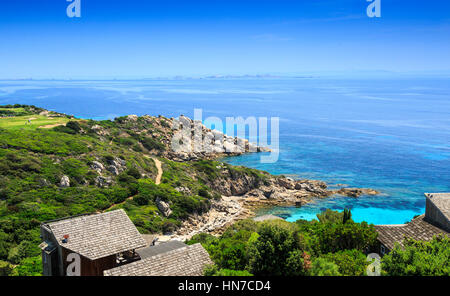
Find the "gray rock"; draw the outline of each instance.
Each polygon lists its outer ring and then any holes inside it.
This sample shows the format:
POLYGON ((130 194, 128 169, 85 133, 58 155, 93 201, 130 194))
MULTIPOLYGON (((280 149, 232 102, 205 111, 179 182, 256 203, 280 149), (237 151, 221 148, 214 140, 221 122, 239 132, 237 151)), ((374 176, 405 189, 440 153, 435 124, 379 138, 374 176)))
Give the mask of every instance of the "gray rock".
POLYGON ((228 141, 225 141, 223 144, 223 146, 225 150, 225 152, 230 153, 235 152, 237 151, 237 147, 232 143, 228 141))
POLYGON ((163 201, 158 197, 155 202, 158 208, 163 214, 166 217, 168 217, 172 212, 168 203, 164 201, 163 201))
POLYGON ((192 123, 193 121, 189 118, 182 115, 179 118, 179 122, 181 123, 183 127, 191 128, 192 127, 192 123))
POLYGON ((106 187, 111 185, 112 183, 112 178, 110 177, 98 176, 95 178, 95 182, 96 186, 101 187, 106 187))
POLYGON ((278 181, 279 184, 283 187, 287 189, 294 189, 295 187, 294 183, 290 180, 286 178, 287 179, 282 178, 279 178, 278 181))
POLYGON ((112 173, 112 174, 117 176, 118 174, 119 176, 119 171, 117 167, 113 165, 109 165, 111 166, 108 166, 108 171, 112 173))
POLYGON ((104 168, 103 164, 101 164, 101 163, 97 161, 93 161, 91 165, 91 168, 95 170, 99 173, 101 173, 101 172, 104 168))
POLYGON ((136 115, 128 115, 127 118, 128 120, 133 121, 137 121, 138 120, 138 116, 136 115))
POLYGON ((190 189, 186 187, 180 186, 181 187, 176 187, 175 190, 181 193, 183 193, 188 195, 192 194, 191 193, 190 189))
POLYGON ((61 178, 59 186, 63 188, 71 187, 70 186, 70 180, 68 176, 65 175, 61 178))

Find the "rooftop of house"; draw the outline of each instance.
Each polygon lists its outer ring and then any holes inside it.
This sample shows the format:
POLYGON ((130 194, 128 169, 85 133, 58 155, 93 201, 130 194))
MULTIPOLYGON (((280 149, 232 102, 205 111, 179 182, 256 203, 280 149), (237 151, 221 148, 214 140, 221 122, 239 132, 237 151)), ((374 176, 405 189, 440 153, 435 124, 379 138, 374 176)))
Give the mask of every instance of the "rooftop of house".
POLYGON ((448 232, 431 224, 424 220, 425 216, 426 215, 422 215, 415 218, 406 224, 394 225, 376 225, 375 228, 378 233, 378 239, 383 245, 392 250, 397 241, 401 246, 405 237, 412 238, 418 240, 428 241, 432 239, 436 235, 442 234, 444 235, 448 235, 448 232))
POLYGON ((104 271, 104 276, 202 276, 205 265, 212 264, 212 262, 208 254, 201 244, 197 242, 197 244, 181 247, 146 258, 141 260, 108 270, 104 271))
POLYGON ((44 225, 51 230, 59 245, 91 260, 94 260, 134 249, 145 247, 147 244, 146 242, 127 215, 124 210, 120 209, 104 213, 81 216, 50 222, 44 223, 44 225))
POLYGON ((152 257, 160 254, 187 246, 187 245, 180 241, 173 240, 173 241, 166 242, 153 246, 149 246, 145 248, 139 249, 135 250, 139 255, 141 259, 144 259, 152 257))
POLYGON ((442 213, 449 221, 450 217, 450 193, 427 193, 425 194, 429 199, 442 213))

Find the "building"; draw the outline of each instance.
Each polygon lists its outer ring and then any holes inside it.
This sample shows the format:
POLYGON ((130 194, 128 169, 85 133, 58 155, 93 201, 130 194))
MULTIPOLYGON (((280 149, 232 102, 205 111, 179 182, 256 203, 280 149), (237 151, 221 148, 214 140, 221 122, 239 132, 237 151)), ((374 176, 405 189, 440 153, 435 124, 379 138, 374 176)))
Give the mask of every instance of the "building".
POLYGON ((154 246, 155 240, 149 244, 138 231, 123 209, 110 212, 72 217, 41 223, 41 236, 43 241, 40 245, 42 252, 43 276, 79 276, 130 275, 202 275, 205 264, 212 264, 208 254, 200 244, 190 246, 178 241, 171 241, 154 246))
POLYGON ((41 225, 41 235, 43 242, 40 246, 42 250, 43 274, 47 276, 56 275, 62 276, 67 274, 68 267, 73 262, 75 257, 78 255, 81 261, 79 275, 86 276, 92 276, 103 275, 103 271, 131 261, 138 260, 139 258, 135 250, 146 246, 146 242, 123 210, 117 210, 99 214, 78 216, 54 221, 46 222, 41 225))
POLYGON ((402 246, 404 238, 411 238, 417 240, 428 241, 437 235, 449 235, 450 228, 450 224, 449 220, 450 216, 450 193, 426 193, 426 210, 424 214, 414 218, 409 223, 397 225, 376 225, 375 228, 378 233, 379 252, 382 256, 393 249, 395 244, 398 243, 402 246))
MULTIPOLYGON (((119 267, 104 271, 104 276, 203 276, 203 271, 205 266, 213 263, 205 249, 201 245, 200 243, 188 246, 187 245, 168 250, 163 247, 169 242, 155 247, 161 247, 155 253, 147 254, 150 256, 129 264, 123 265, 119 267)), ((153 247, 149 247, 151 250, 153 247)))

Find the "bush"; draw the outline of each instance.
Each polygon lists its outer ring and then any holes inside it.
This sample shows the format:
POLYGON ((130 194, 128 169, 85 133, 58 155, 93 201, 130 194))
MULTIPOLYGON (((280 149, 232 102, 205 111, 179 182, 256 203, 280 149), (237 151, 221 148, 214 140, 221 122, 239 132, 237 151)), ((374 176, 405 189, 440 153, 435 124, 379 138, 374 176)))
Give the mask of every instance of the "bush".
POLYGON ((211 196, 207 189, 203 188, 201 188, 200 190, 199 188, 198 195, 209 199, 211 198, 211 196))
POLYGON ((319 226, 317 233, 318 243, 317 245, 322 253, 339 252, 337 251, 355 249, 362 251, 365 251, 372 248, 376 242, 377 233, 373 225, 369 225, 365 222, 360 223, 356 223, 350 220, 345 223, 324 223, 319 226))
POLYGON ((13 268, 11 264, 7 262, 3 261, 0 260, 0 276, 7 276, 11 275, 13 268))
POLYGON ((141 174, 137 168, 133 167, 129 169, 126 171, 126 175, 127 174, 130 176, 134 177, 135 179, 139 179, 141 178, 141 174))
POLYGON ((163 233, 171 233, 175 231, 178 227, 174 222, 167 220, 165 221, 164 221, 162 225, 162 229, 163 233))
POLYGON ((420 241, 416 241, 412 239, 405 239, 404 243, 404 248, 397 244, 391 252, 382 258, 381 266, 382 274, 392 276, 405 276, 409 275, 416 276, 450 276, 450 239, 445 236, 436 236, 430 242, 420 241))
POLYGON ((338 270, 339 270, 338 266, 334 263, 326 260, 327 259, 322 258, 318 258, 313 261, 311 271, 310 269, 310 274, 314 276, 339 276, 341 275, 338 270))
POLYGON ((12 274, 14 276, 41 276, 43 272, 42 267, 42 261, 41 256, 35 256, 37 257, 32 257, 24 259, 13 271, 12 274))
POLYGON ((327 209, 316 215, 318 219, 321 223, 328 223, 326 222, 335 223, 339 223, 343 221, 343 213, 341 212, 335 211, 328 209, 327 209))
POLYGON ((356 250, 346 250, 344 251, 340 251, 335 253, 331 253, 321 256, 321 257, 330 262, 334 263, 338 266, 339 274, 347 276, 362 276, 366 274, 366 267, 370 262, 366 261, 366 256, 363 252, 356 250))
POLYGON ((218 267, 214 265, 210 266, 207 266, 204 271, 204 275, 207 276, 252 276, 252 274, 245 270, 238 270, 222 269, 218 269, 218 267))
POLYGON ((74 121, 69 121, 68 123, 67 121, 66 127, 72 129, 75 133, 79 133, 77 132, 81 131, 81 127, 79 123, 80 122, 74 121))
POLYGON ((270 275, 274 276, 291 275, 296 275, 302 271, 298 270, 291 270, 292 265, 291 263, 294 259, 299 259, 299 252, 302 248, 300 235, 296 231, 292 231, 289 227, 283 227, 282 224, 266 224, 264 223, 258 232, 259 236, 257 240, 249 245, 249 262, 250 272, 256 275, 270 275))
POLYGON ((149 137, 146 137, 142 139, 141 142, 144 147, 149 150, 165 150, 165 148, 163 144, 149 137))

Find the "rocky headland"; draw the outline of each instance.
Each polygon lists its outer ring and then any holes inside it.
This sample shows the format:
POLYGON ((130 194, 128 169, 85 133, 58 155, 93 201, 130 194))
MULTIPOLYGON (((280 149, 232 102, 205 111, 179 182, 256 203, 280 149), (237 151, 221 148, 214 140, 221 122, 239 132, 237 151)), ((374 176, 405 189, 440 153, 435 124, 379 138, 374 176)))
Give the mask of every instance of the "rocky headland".
POLYGON ((201 123, 184 116, 177 118, 129 115, 110 120, 97 121, 81 119, 31 106, 20 105, 5 107, 12 118, 16 114, 22 118, 22 122, 38 117, 44 125, 24 130, 3 125, 0 147, 4 152, 2 157, 3 171, 0 180, 3 186, 0 192, 6 201, 11 217, 26 210, 29 216, 36 215, 36 211, 31 211, 29 196, 40 195, 37 205, 45 215, 38 212, 36 219, 52 219, 90 211, 106 211, 117 208, 124 208, 144 233, 162 232, 172 238, 188 238, 199 232, 220 233, 224 228, 237 220, 253 216, 260 207, 287 206, 302 206, 314 200, 325 198, 337 194, 355 198, 364 195, 377 195, 377 190, 336 185, 331 188, 324 182, 316 180, 299 180, 283 176, 275 176, 263 171, 240 166, 234 166, 221 161, 221 157, 238 155, 246 153, 271 152, 267 147, 261 147, 244 139, 228 136, 219 131, 210 129, 201 123), (56 116, 63 119, 58 126, 44 128, 47 120, 56 116), (59 197, 47 201, 47 194, 59 197), (16 186, 16 182, 23 182, 24 186, 16 186), (174 149, 174 142, 181 149, 174 149), (17 168, 23 175, 17 176, 17 168), (27 190, 35 190, 29 195, 27 190))

